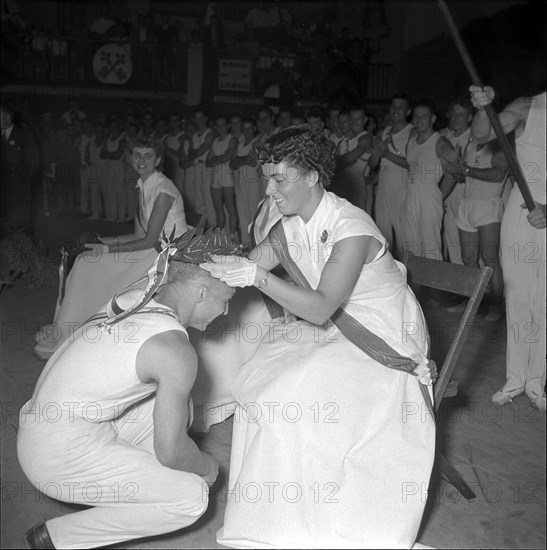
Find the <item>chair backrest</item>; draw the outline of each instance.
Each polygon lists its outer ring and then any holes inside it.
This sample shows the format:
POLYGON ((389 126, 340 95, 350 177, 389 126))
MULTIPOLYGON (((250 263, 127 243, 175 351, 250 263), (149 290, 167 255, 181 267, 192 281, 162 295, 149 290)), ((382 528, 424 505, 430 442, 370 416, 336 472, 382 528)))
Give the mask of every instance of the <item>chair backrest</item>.
POLYGON ((438 378, 435 384, 434 394, 435 400, 435 410, 438 410, 443 397, 460 355, 469 331, 492 274, 492 269, 488 267, 477 268, 425 258, 409 254, 405 263, 407 270, 408 282, 464 296, 469 298, 466 308, 460 320, 456 334, 441 367, 438 372, 438 378))

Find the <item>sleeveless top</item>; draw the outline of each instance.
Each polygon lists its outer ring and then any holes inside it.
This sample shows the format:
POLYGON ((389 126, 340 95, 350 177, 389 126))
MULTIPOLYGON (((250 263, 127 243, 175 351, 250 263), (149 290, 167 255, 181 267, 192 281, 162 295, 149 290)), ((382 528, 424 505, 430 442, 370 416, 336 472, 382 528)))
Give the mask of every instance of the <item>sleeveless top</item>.
POLYGON ((441 136, 438 132, 434 132, 424 143, 420 144, 416 141, 418 136, 414 136, 408 141, 406 156, 409 167, 407 175, 407 183, 412 184, 432 186, 437 186, 443 174, 442 166, 436 152, 436 145, 438 140, 441 136))
MULTIPOLYGON (((154 393, 158 387, 155 382, 143 383, 136 373, 136 360, 138 352, 147 340, 155 335, 172 330, 187 333, 172 309, 151 300, 147 307, 112 328, 110 332, 97 330, 97 326, 104 318, 105 307, 75 333, 74 338, 66 341, 46 366, 36 386, 33 397, 21 410, 21 424, 33 424, 43 419, 35 413, 40 403, 57 402, 56 412, 61 418, 77 425, 79 420, 91 423, 100 423, 115 420, 128 408, 154 393)), ((133 290, 119 297, 121 307, 129 307, 143 291, 133 290)))
POLYGON ((339 144, 344 138, 344 136, 339 136, 335 133, 337 132, 331 132, 328 137, 329 140, 334 144, 337 149, 339 144))
POLYGON ((180 138, 185 132, 182 130, 176 134, 173 135, 169 134, 166 136, 165 141, 166 145, 173 149, 177 151, 179 150, 181 145, 180 138))
POLYGON ((462 153, 470 140, 471 132, 471 128, 469 127, 463 132, 459 136, 455 136, 453 132, 449 131, 444 134, 444 137, 455 147, 459 145, 462 153))
POLYGON ((103 147, 104 143, 98 146, 95 144, 95 140, 93 138, 88 145, 90 166, 92 166, 101 163, 105 163, 106 159, 100 158, 100 153, 103 147))
POLYGON ((239 156, 245 156, 249 155, 252 150, 252 148, 255 143, 257 139, 257 137, 255 137, 246 144, 245 143, 244 139, 239 141, 236 155, 239 156))
MULTIPOLYGON (((409 123, 403 128, 396 133, 392 133, 392 125, 385 128, 382 134, 382 140, 386 142, 389 150, 394 154, 401 157, 404 157, 411 130, 413 129, 413 125, 409 123)), ((406 176, 407 169, 397 165, 387 158, 383 157, 380 164, 380 179, 395 177, 400 178, 402 174, 406 176)))
MULTIPOLYGON (((106 141, 106 148, 107 152, 112 153, 117 151, 118 150, 120 141, 125 137, 125 133, 121 133, 117 138, 114 138, 108 137, 106 141)), ((107 159, 110 160, 115 160, 113 159, 107 159)), ((118 160, 120 159, 115 159, 118 160)))
POLYGON ((233 136, 231 134, 227 134, 222 141, 219 136, 215 138, 212 143, 211 148, 215 156, 220 156, 226 152, 230 144, 231 140, 233 136))
MULTIPOLYGON (((545 204, 546 200, 546 160, 545 156, 546 146, 546 137, 545 133, 546 123, 546 92, 533 97, 525 127, 523 133, 515 139, 516 147, 516 156, 524 174, 533 198, 541 204, 545 204)), ((513 187, 520 193, 516 185, 513 187)))
MULTIPOLYGON (((219 156, 224 154, 228 149, 231 142, 232 136, 231 134, 227 134, 222 140, 218 137, 215 138, 212 143, 211 148, 212 151, 215 156, 219 156)), ((229 164, 229 160, 222 163, 218 164, 213 167, 213 176, 215 179, 227 177, 233 177, 234 171, 230 168, 229 164)))
MULTIPOLYGON (((203 145, 207 138, 207 136, 213 131, 208 128, 199 136, 197 131, 193 134, 192 139, 192 149, 196 150, 203 145)), ((205 161, 208 154, 208 150, 194 160, 194 165, 200 161, 205 161)))
MULTIPOLYGON (((244 182, 253 184, 261 180, 260 166, 251 166, 246 164, 239 167, 235 173, 237 181, 242 183, 244 182)), ((250 154, 257 139, 257 137, 255 137, 246 144, 243 139, 239 142, 236 155, 239 156, 246 156, 250 154)))
MULTIPOLYGON (((368 169, 368 161, 371 155, 371 151, 369 150, 359 157, 353 165, 347 168, 349 170, 359 172, 362 174, 368 169)), ((355 136, 350 138, 347 143, 348 151, 353 151, 358 145, 359 139, 364 135, 369 135, 366 130, 355 136)))
POLYGON ((282 222, 288 245, 287 250, 314 290, 318 287, 322 273, 337 242, 352 236, 371 236, 381 243, 381 248, 372 262, 363 265, 355 285, 341 303, 341 307, 370 330, 384 339, 392 348, 420 362, 424 359, 422 349, 427 340, 422 312, 414 296, 406 284, 406 269, 404 265, 394 260, 387 247, 387 241, 368 214, 335 194, 325 191, 322 200, 307 224, 298 216, 282 216, 282 222), (404 328, 409 326, 417 327, 420 335, 414 334, 409 338, 404 328))

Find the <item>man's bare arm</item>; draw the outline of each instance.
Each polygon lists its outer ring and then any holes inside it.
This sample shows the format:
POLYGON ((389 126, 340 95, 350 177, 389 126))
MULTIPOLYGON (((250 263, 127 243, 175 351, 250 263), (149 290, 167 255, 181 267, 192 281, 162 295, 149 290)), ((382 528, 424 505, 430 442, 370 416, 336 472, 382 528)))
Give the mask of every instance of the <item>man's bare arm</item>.
POLYGON ((338 169, 343 169, 348 167, 352 165, 364 154, 372 148, 372 141, 369 135, 364 135, 358 140, 358 144, 356 148, 342 155, 337 156, 336 160, 338 169))
MULTIPOLYGON (((496 138, 496 136, 484 107, 493 101, 495 94, 494 90, 488 86, 483 88, 476 86, 470 87, 472 101, 477 110, 473 119, 471 127, 472 139, 477 142, 484 143, 496 138)), ((517 130, 517 136, 519 128, 523 128, 526 122, 532 101, 532 98, 519 98, 511 102, 498 116, 505 135, 513 130, 517 130)))
POLYGON ((154 447, 157 458, 164 466, 174 469, 194 473, 204 478, 207 483, 212 484, 218 475, 218 464, 214 458, 200 450, 187 433, 190 416, 189 409, 189 397, 197 372, 197 355, 183 332, 171 330, 154 336, 145 342, 137 354, 136 369, 140 380, 144 383, 154 381, 158 384, 154 412, 154 447))

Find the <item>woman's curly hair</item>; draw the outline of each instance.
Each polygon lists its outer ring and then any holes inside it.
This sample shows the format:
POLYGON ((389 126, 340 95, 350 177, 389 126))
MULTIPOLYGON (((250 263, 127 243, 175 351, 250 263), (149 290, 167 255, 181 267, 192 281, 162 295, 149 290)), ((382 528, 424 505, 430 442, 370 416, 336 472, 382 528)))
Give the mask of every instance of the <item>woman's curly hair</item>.
POLYGON ((335 169, 335 147, 333 142, 328 139, 321 133, 310 131, 309 124, 288 127, 269 137, 262 143, 257 143, 253 149, 260 164, 272 163, 277 164, 284 162, 302 168, 307 171, 317 171, 319 178, 319 182, 325 187, 330 185, 335 169))

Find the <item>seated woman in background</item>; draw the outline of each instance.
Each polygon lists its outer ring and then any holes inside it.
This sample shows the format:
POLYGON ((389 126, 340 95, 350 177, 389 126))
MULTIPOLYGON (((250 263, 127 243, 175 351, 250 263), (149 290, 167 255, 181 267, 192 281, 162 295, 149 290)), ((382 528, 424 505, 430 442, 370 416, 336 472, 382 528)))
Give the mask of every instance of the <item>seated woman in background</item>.
POLYGON ((169 237, 175 227, 175 236, 180 236, 188 230, 186 222, 182 197, 175 185, 158 170, 163 158, 163 142, 141 138, 132 143, 130 147, 133 167, 139 176, 137 187, 139 191, 139 201, 133 234, 101 239, 103 244, 85 245, 92 249, 79 254, 66 280, 66 289, 64 297, 60 295, 56 307, 53 324, 45 326, 37 335, 38 342, 32 351, 39 359, 48 359, 65 339, 69 337, 113 295, 126 286, 145 276, 157 257, 156 245, 164 233, 169 237))
POLYGON ((266 139, 256 150, 267 184, 266 191, 282 216, 262 242, 246 258, 219 256, 201 266, 232 286, 254 286, 300 319, 291 322, 271 323, 264 328, 262 341, 252 358, 240 368, 231 390, 238 406, 235 417, 224 527, 218 533, 219 544, 242 548, 305 547, 312 548, 409 548, 415 543, 426 500, 412 492, 428 486, 434 458, 435 426, 432 413, 431 382, 435 368, 428 358, 427 327, 418 302, 407 285, 405 267, 392 258, 385 239, 367 213, 326 190, 335 169, 335 147, 325 136, 312 133, 307 126, 290 127, 266 139), (281 263, 297 284, 287 283, 270 271, 281 263))

